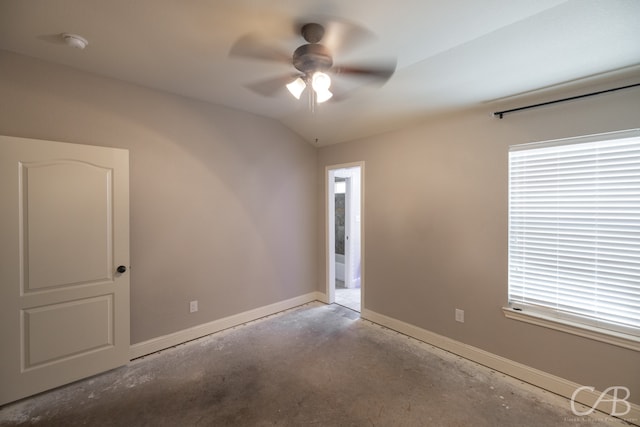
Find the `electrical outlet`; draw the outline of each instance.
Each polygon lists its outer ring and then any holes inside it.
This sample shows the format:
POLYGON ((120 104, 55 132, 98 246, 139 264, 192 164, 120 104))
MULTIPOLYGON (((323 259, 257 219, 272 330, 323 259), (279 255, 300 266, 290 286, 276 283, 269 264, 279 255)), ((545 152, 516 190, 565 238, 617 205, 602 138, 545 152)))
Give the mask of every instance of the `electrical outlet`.
POLYGON ((459 309, 455 309, 455 320, 458 322, 464 323, 464 310, 459 309))
POLYGON ((196 300, 192 301, 191 300, 189 307, 190 313, 193 313, 198 311, 198 301, 196 300))

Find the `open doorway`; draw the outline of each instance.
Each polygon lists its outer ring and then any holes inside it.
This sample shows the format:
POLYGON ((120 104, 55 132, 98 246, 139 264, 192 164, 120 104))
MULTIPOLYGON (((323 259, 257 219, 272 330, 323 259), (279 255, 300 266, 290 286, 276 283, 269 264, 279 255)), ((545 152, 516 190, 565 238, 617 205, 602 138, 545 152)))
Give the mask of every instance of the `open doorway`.
POLYGON ((362 191, 363 185, 362 178, 363 162, 353 164, 332 166, 327 168, 327 261, 327 292, 329 303, 336 303, 360 312, 362 308, 364 287, 363 283, 362 228, 362 191))

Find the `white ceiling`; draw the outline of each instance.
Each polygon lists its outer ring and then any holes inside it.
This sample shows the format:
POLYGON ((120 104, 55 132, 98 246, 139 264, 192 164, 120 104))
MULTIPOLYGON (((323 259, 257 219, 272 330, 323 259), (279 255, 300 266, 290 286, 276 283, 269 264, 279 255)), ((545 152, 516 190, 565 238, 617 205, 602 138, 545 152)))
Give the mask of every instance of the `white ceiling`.
MULTIPOLYGON (((0 0, 0 48, 126 81, 274 118, 311 142, 321 145, 349 140, 393 129, 413 120, 557 84, 640 64, 640 0, 395 0, 167 0, 0 0), (334 53, 334 62, 340 64, 375 59, 397 59, 397 71, 383 87, 362 87, 344 101, 323 103, 313 115, 305 102, 296 100, 285 91, 269 99, 247 89, 244 85, 294 71, 291 65, 228 56, 231 46, 245 34, 260 34, 267 42, 291 52, 305 41, 293 31, 296 23, 311 21, 326 22, 327 18, 354 23, 371 31, 376 37, 355 50, 334 53), (85 50, 71 49, 63 44, 59 35, 64 32, 78 33, 90 41, 85 50)), ((339 76, 335 84, 350 85, 339 76)))

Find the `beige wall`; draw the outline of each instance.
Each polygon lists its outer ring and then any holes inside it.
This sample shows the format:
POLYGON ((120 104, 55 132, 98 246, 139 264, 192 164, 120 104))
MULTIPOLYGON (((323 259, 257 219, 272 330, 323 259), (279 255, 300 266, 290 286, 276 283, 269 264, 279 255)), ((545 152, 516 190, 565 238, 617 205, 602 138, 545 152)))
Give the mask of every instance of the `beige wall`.
MULTIPOLYGON (((504 318, 501 308, 507 303, 507 231, 508 145, 513 144, 632 128, 640 126, 640 88, 507 116, 502 120, 490 118, 488 113, 501 106, 495 105, 411 126, 399 131, 348 143, 321 148, 319 154, 318 177, 324 175, 326 165, 365 160, 365 305, 367 309, 417 326, 567 379, 602 390, 613 385, 625 385, 631 389, 631 401, 640 402, 640 353, 504 318), (465 309, 465 324, 454 322, 454 308, 465 309)), ((318 223, 319 266, 325 266, 323 220, 318 223)), ((319 179, 318 202, 324 207, 324 179, 319 179)), ((321 267, 318 288, 325 290, 325 272, 321 267)), ((318 211, 321 220, 325 212, 322 206, 318 211)))
POLYGON ((253 115, 135 86, 17 55, 0 51, 0 134, 23 137, 126 148, 130 150, 131 250, 131 322, 132 344, 241 312, 315 291, 317 279, 316 262, 316 149, 276 122, 253 115), (192 298, 199 300, 199 313, 189 314, 189 302, 192 298))

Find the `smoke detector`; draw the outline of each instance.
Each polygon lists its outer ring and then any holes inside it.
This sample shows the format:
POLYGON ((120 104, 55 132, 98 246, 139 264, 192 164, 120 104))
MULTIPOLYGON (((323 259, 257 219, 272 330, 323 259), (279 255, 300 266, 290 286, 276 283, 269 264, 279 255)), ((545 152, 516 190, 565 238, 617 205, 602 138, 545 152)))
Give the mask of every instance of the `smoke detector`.
POLYGON ((68 46, 79 49, 84 49, 88 45, 88 41, 84 38, 76 34, 64 33, 62 37, 64 41, 68 46))

